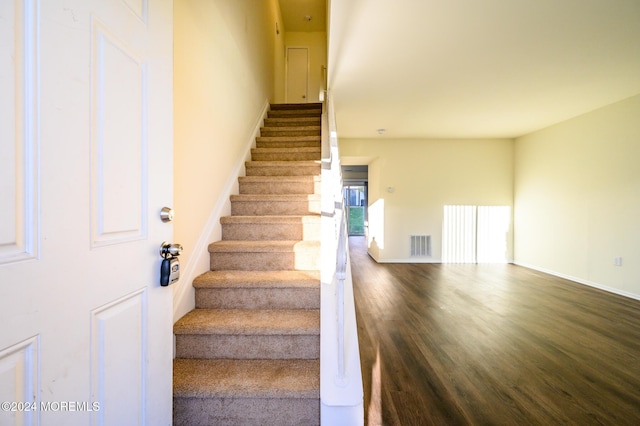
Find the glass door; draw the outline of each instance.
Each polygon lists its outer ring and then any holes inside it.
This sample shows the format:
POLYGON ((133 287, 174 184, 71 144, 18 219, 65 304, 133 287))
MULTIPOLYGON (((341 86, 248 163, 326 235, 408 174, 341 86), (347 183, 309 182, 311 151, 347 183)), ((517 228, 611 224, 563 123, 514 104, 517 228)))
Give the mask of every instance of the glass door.
POLYGON ((366 186, 362 185, 348 185, 343 187, 343 194, 345 202, 348 230, 348 235, 365 235, 366 209, 367 204, 366 195, 366 186))

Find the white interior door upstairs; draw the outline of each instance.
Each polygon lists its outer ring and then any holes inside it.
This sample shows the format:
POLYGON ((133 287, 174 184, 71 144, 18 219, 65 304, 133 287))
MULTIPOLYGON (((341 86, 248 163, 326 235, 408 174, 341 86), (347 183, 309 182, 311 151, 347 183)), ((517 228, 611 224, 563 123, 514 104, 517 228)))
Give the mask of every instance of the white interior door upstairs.
POLYGON ((173 203, 172 150, 172 0, 3 0, 0 4, 0 130, 0 275, 0 403, 0 424, 23 425, 51 424, 80 425, 171 425, 172 387, 172 290, 159 286, 160 244, 173 238, 172 224, 160 221, 160 209, 173 203))
POLYGON ((289 103, 308 103, 309 61, 309 49, 306 47, 287 47, 286 78, 286 101, 289 103))

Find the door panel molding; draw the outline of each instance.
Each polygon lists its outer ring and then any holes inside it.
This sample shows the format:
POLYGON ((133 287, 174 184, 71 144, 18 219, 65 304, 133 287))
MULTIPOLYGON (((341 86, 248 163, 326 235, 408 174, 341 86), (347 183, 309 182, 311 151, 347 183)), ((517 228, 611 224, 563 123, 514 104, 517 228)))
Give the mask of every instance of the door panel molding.
POLYGON ((0 8, 0 17, 3 24, 0 28, 0 50, 11 53, 0 56, 0 92, 4 94, 0 99, 0 129, 2 129, 2 140, 0 144, 0 199, 7 203, 0 214, 0 264, 12 263, 37 258, 40 223, 38 200, 39 196, 39 95, 38 76, 39 72, 38 49, 38 23, 37 2, 33 0, 3 2, 0 8))
POLYGON ((108 30, 104 24, 93 20, 92 81, 92 131, 91 190, 92 247, 115 244, 147 238, 147 206, 148 178, 147 174, 146 99, 145 89, 147 82, 145 66, 130 49, 108 30), (129 109, 123 109, 120 105, 127 105, 129 109), (132 108, 136 113, 130 114, 132 108))
POLYGON ((144 417, 146 412, 146 370, 145 363, 147 356, 147 309, 148 293, 146 287, 96 309, 91 312, 91 401, 100 403, 100 409, 93 412, 93 424, 101 425, 122 424, 123 419, 128 419, 127 424, 146 424, 144 417))
POLYGON ((146 24, 148 23, 148 0, 122 0, 127 6, 140 20, 146 24))
MULTIPOLYGON (((39 336, 35 336, 0 351, 0 382, 9 384, 9 389, 5 388, 0 396, 0 402, 16 402, 34 404, 37 409, 40 401, 39 395, 40 383, 39 369, 40 347, 39 336)), ((8 410, 2 409, 0 413, 0 424, 20 424, 27 425, 40 424, 35 418, 39 410, 8 410)))

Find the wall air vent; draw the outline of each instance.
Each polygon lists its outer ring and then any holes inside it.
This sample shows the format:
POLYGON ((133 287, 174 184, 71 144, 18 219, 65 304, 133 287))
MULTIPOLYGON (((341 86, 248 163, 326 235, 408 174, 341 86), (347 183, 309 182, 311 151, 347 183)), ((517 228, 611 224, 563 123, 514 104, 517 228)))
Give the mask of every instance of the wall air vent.
POLYGON ((410 238, 410 257, 429 257, 432 255, 431 246, 431 235, 412 235, 410 238))

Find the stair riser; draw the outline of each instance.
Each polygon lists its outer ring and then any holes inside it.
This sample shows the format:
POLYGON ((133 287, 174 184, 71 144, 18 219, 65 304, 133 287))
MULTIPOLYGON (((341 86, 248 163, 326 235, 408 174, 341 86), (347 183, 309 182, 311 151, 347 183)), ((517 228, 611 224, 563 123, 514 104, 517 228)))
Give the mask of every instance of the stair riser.
POLYGON ((268 182, 244 182, 240 179, 239 186, 239 194, 273 194, 282 195, 305 194, 320 194, 321 183, 316 181, 296 182, 289 181, 285 182, 276 182, 272 181, 268 182))
POLYGON ((176 356, 180 358, 229 359, 318 359, 320 351, 320 339, 318 335, 176 335, 176 356))
POLYGON ((312 117, 317 118, 321 117, 321 110, 273 110, 268 112, 267 117, 270 118, 276 118, 297 117, 312 117))
POLYGON ((222 397, 218 398, 173 398, 173 426, 209 426, 213 425, 224 426, 262 426, 266 425, 295 426, 303 425, 308 426, 319 425, 320 413, 320 405, 319 398, 312 399, 308 398, 255 398, 222 397))
POLYGON ((219 289, 196 289, 196 308, 212 309, 320 309, 320 292, 319 288, 221 288, 219 289))
POLYGON ((270 110, 295 110, 316 109, 322 109, 322 102, 306 102, 304 103, 274 103, 270 105, 270 110))
POLYGON ((288 137, 311 136, 320 136, 320 130, 314 130, 316 129, 308 130, 304 130, 293 127, 285 129, 272 129, 267 127, 261 129, 261 137, 274 137, 279 136, 288 137))
POLYGON ((243 253, 239 252, 219 252, 211 253, 211 260, 210 262, 211 270, 315 270, 319 269, 319 250, 307 250, 309 251, 295 253, 289 252, 261 252, 255 253, 247 252, 243 253))
POLYGON ((278 140, 270 141, 263 141, 257 140, 256 145, 257 148, 264 148, 268 149, 275 148, 286 148, 290 149, 303 148, 320 148, 320 141, 309 141, 305 140, 299 141, 289 141, 285 140, 277 141, 278 140))
POLYGON ((280 166, 276 166, 259 164, 259 162, 252 162, 246 165, 246 176, 302 176, 319 175, 321 171, 319 162, 318 164, 292 167, 284 165, 280 166))
POLYGON ((293 142, 308 141, 312 141, 320 143, 322 139, 321 135, 299 136, 290 136, 284 135, 286 136, 260 136, 256 137, 256 141, 260 142, 279 141, 288 141, 293 142))
POLYGON ((264 127, 288 127, 321 126, 321 121, 320 117, 291 117, 287 118, 266 118, 264 121, 264 127))
POLYGON ((234 200, 231 204, 232 215, 254 216, 257 215, 298 215, 321 214, 320 200, 302 201, 250 201, 246 202, 242 201, 234 200))
POLYGON ((303 240, 308 241, 321 239, 321 230, 320 223, 298 224, 270 224, 266 225, 261 223, 251 224, 242 223, 244 224, 222 224, 222 239, 239 241, 243 240, 254 241, 279 240, 303 240))
POLYGON ((309 152, 294 152, 296 151, 288 152, 256 152, 252 150, 252 161, 301 161, 320 160, 320 150, 309 152))

